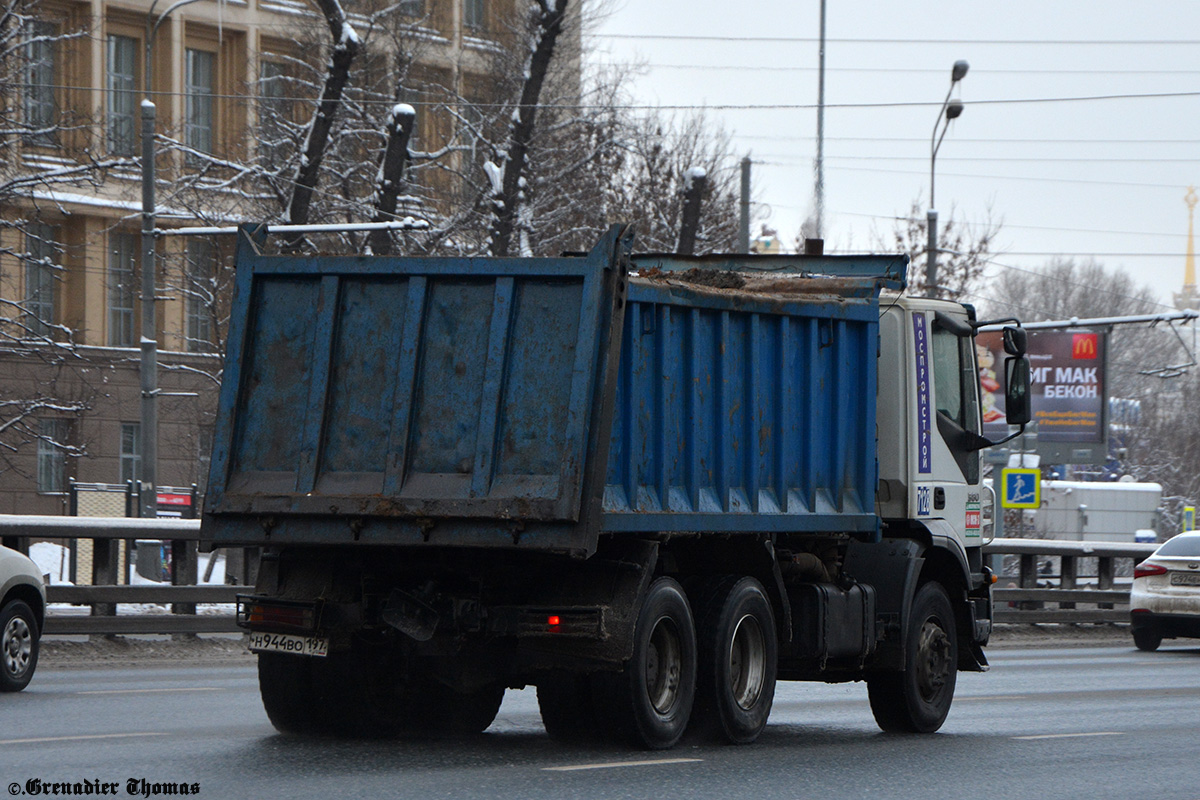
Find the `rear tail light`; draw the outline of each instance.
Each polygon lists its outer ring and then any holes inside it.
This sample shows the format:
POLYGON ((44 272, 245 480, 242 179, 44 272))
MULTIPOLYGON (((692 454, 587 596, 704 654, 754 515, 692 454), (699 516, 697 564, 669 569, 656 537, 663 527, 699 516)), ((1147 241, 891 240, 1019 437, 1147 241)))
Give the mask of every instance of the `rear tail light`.
POLYGON ((1143 562, 1136 565, 1134 569, 1134 577, 1137 578, 1166 574, 1168 570, 1162 566, 1148 562, 1143 562))
POLYGON ((238 596, 237 623, 240 627, 267 630, 305 632, 314 632, 317 627, 318 612, 315 604, 274 600, 266 600, 249 596, 238 596))

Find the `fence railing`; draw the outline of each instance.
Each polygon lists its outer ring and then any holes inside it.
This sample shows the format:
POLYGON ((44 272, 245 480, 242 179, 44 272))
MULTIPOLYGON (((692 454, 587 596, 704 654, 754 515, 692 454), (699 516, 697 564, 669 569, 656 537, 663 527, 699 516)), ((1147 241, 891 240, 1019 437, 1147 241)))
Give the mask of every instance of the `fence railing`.
MULTIPOLYGON (((996 623, 1045 623, 1127 622, 1129 587, 1120 573, 1132 574, 1126 567, 1150 555, 1157 545, 1033 539, 995 539, 983 549, 987 556, 1013 557, 1015 570, 996 569, 1000 577, 994 589, 996 623)), ((75 586, 55 584, 47 587, 48 603, 91 607, 88 615, 50 610, 45 625, 47 634, 159 634, 237 632, 234 612, 197 613, 196 604, 232 604, 245 585, 107 585, 75 586), (172 605, 172 613, 118 613, 118 604, 172 605)), ((188 543, 193 552, 200 535, 199 520, 118 518, 110 519, 0 515, 0 538, 8 547, 35 539, 91 539, 97 542, 143 539, 188 543)))
POLYGON ((5 545, 27 550, 29 540, 93 540, 93 585, 47 585, 47 603, 90 607, 87 615, 51 608, 47 615, 44 634, 160 634, 238 632, 233 610, 197 614, 197 604, 233 604, 237 593, 247 591, 244 585, 196 585, 196 547, 200 537, 200 520, 172 518, 86 517, 17 515, 0 515, 0 537, 5 545), (114 544, 120 541, 155 540, 172 543, 172 584, 118 585, 114 544), (119 613, 118 604, 170 605, 171 612, 119 613))
POLYGON ((995 622, 1050 623, 1122 622, 1129 620, 1129 585, 1118 577, 1132 576, 1132 565, 1150 555, 1158 545, 1153 543, 1122 543, 1037 539, 997 539, 983 549, 986 555, 1016 557, 1015 574, 997 568, 999 580, 993 589, 995 622))

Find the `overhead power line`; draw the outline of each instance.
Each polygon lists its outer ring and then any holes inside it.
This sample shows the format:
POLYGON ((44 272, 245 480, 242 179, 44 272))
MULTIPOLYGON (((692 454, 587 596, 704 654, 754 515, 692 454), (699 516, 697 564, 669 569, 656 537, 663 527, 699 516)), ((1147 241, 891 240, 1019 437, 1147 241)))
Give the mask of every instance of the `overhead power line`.
MULTIPOLYGON (((1174 144, 1200 144, 1200 139, 1061 139, 1039 138, 968 138, 955 136, 954 141, 958 143, 1019 144, 1137 144, 1141 145, 1174 144)), ((883 142, 913 142, 928 143, 928 137, 872 137, 838 136, 826 136, 826 141, 883 142)), ((763 141, 815 141, 815 136, 794 136, 743 134, 734 134, 740 139, 763 141)))
MULTIPOLYGON (((1086 46, 1109 45, 1150 46, 1181 45, 1200 45, 1200 39, 1148 40, 1138 39, 1078 39, 1074 40, 1056 39, 973 39, 963 38, 949 39, 875 38, 827 38, 826 43, 881 44, 910 44, 924 46, 931 44, 977 45, 1075 45, 1086 46)), ((598 39, 722 42, 787 43, 820 43, 817 37, 751 36, 726 36, 710 35, 597 33, 589 35, 598 39)))
MULTIPOLYGON (((1008 156, 943 156, 940 161, 989 162, 1033 162, 1056 163, 1180 163, 1196 164, 1197 160, 1195 156, 1183 158, 1098 157, 1030 157, 1008 156)), ((832 159, 863 161, 920 161, 928 163, 929 156, 854 155, 832 155, 825 158, 832 159)), ((766 157, 788 157, 783 155, 762 154, 766 157)))
MULTIPOLYGON (((1041 230, 1057 232, 1099 234, 1133 236, 1187 238, 1185 233, 1168 233, 1148 231, 1127 231, 1129 230, 1069 228, 1058 225, 1028 225, 1014 224, 1004 221, 1003 230, 1041 230)), ((885 220, 891 222, 906 222, 912 220, 911 216, 891 214, 873 214, 832 210, 832 214, 839 216, 857 217, 876 220, 885 220)), ((955 224, 970 228, 975 227, 989 227, 990 223, 956 219, 955 224)), ((778 207, 799 208, 792 206, 774 206, 778 207)))
MULTIPOLYGON (((686 104, 680 105, 584 103, 545 103, 540 107, 565 110, 669 110, 689 111, 744 110, 813 110, 818 106, 814 103, 718 104, 686 104)), ((1200 98, 1200 91, 1137 93, 1044 97, 971 100, 970 106, 988 106, 1160 99, 1200 98)), ((940 106, 942 101, 914 101, 825 103, 826 109, 878 109, 940 106)), ((395 103, 394 99, 352 97, 345 101, 350 104, 392 107, 395 103)), ((258 101, 262 98, 246 94, 205 93, 205 97, 243 102, 258 101)), ((96 86, 56 85, 54 89, 108 93, 108 89, 96 86)), ((282 101, 316 103, 314 96, 277 96, 269 99, 273 102, 282 101)), ((515 103, 467 103, 463 100, 462 105, 490 109, 504 109, 513 107, 515 103)), ((152 91, 148 93, 152 99, 190 96, 185 92, 152 91)), ((446 100, 421 101, 413 100, 407 104, 419 107, 435 107, 448 105, 446 100)), ((24 88, 30 84, 13 84, 24 88)), ((40 83, 39 88, 52 88, 40 83)))
MULTIPOLYGON (((1055 69, 1051 68, 1033 69, 972 69, 972 74, 1022 75, 1026 74, 1041 75, 1047 74, 1064 75, 1200 75, 1200 70, 1190 69, 1055 69)), ((637 65, 645 69, 772 72, 791 73, 798 72, 817 72, 817 67, 797 65, 757 65, 717 64, 648 63, 637 65)), ((856 73, 943 74, 946 68, 888 67, 828 67, 826 72, 856 73)), ((623 62, 611 61, 607 62, 595 62, 596 66, 613 67, 624 66, 623 62)))
MULTIPOLYGON (((1121 186, 1150 188, 1186 189, 1186 182, 1174 183, 1161 183, 1095 180, 1071 178, 1059 178, 1003 175, 951 173, 939 172, 939 176, 975 179, 1008 180, 1027 182, 1066 183, 1121 186)), ((928 171, 834 165, 833 169, 845 171, 853 171, 928 176, 928 171)), ((808 162, 794 162, 790 163, 763 161, 756 164, 783 166, 804 166, 808 162)))

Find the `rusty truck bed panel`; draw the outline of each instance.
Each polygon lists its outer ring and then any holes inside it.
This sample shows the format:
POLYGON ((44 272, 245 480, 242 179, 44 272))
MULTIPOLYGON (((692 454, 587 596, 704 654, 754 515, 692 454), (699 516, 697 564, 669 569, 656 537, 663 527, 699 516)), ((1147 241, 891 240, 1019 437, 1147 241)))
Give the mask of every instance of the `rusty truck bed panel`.
POLYGON ((543 259, 264 256, 247 228, 240 235, 237 283, 204 520, 205 536, 218 544, 320 544, 497 546, 589 554, 602 531, 743 532, 842 531, 873 535, 875 370, 879 289, 903 276, 903 264, 892 258, 633 258, 638 277, 628 279, 630 236, 616 227, 588 255, 543 259), (729 267, 768 270, 762 278, 734 276, 729 267))

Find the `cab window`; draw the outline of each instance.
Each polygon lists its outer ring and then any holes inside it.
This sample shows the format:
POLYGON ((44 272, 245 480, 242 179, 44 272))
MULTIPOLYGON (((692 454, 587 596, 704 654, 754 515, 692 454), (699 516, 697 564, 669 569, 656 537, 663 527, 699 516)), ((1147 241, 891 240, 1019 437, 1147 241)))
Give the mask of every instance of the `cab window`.
POLYGON ((936 408, 939 418, 939 429, 968 483, 978 483, 978 453, 954 446, 954 436, 948 436, 941 423, 943 417, 959 429, 979 434, 979 417, 975 387, 978 379, 973 367, 971 339, 935 327, 932 337, 932 354, 936 408))

